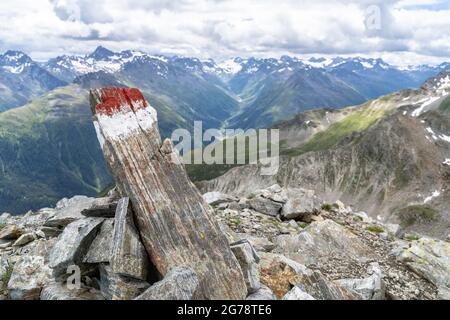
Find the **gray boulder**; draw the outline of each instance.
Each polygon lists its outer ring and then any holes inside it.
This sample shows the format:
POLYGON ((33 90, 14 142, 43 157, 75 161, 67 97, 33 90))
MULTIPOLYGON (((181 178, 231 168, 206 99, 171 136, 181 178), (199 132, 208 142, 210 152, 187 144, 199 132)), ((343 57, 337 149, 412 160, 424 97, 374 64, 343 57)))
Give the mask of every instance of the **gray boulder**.
POLYGON ((356 294, 344 287, 338 284, 334 283, 330 281, 320 272, 315 270, 300 278, 302 279, 295 284, 298 286, 304 291, 313 297, 318 300, 361 300, 360 296, 356 294))
POLYGON ((11 248, 13 244, 16 241, 12 240, 0 240, 0 249, 6 249, 11 248))
POLYGON ((360 238, 344 227, 331 220, 325 220, 312 223, 297 235, 283 235, 276 237, 273 241, 277 247, 272 252, 284 254, 288 257, 298 262, 306 265, 317 264, 321 262, 327 262, 332 257, 363 262, 373 259, 373 254, 371 248, 366 245, 360 238))
POLYGON ((212 206, 216 206, 224 203, 235 202, 239 201, 239 199, 235 197, 225 194, 218 192, 209 192, 202 195, 205 202, 212 206))
POLYGON ((44 226, 39 230, 46 236, 44 237, 51 238, 58 237, 62 232, 63 230, 59 228, 55 227, 48 227, 44 226))
POLYGON ((324 276, 320 272, 311 270, 301 264, 282 255, 267 253, 261 253, 260 271, 262 283, 271 289, 276 296, 281 299, 292 289, 292 286, 297 286, 303 291, 318 300, 357 300, 361 298, 349 290, 337 284, 330 281, 324 276))
POLYGON ((105 264, 100 264, 99 268, 100 270, 100 288, 103 295, 107 300, 131 300, 135 298, 141 294, 151 286, 148 282, 127 277, 119 275, 114 273, 109 265, 105 264))
POLYGON ((50 252, 49 265, 53 270, 56 277, 66 274, 67 268, 71 265, 76 265, 80 266, 89 248, 104 220, 100 218, 86 218, 70 223, 59 237, 55 245, 50 252))
POLYGON ((287 197, 286 190, 282 188, 277 184, 275 184, 265 189, 259 190, 256 191, 251 194, 253 197, 260 196, 267 199, 283 204, 287 202, 287 197))
POLYGON ((371 275, 369 277, 362 279, 347 279, 337 280, 336 283, 352 291, 361 296, 362 300, 385 300, 385 286, 383 280, 382 272, 378 263, 371 263, 367 272, 371 275))
POLYGON ((8 289, 11 300, 38 300, 43 286, 52 279, 52 270, 45 262, 45 258, 41 256, 22 256, 16 264, 15 264, 12 275, 8 284, 8 289))
POLYGON ((47 220, 51 218, 56 214, 57 210, 52 208, 43 208, 36 212, 32 212, 30 211, 21 218, 18 222, 19 227, 23 229, 32 229, 34 230, 39 228, 43 226, 47 220))
POLYGON ((0 230, 0 240, 14 240, 19 238, 23 233, 24 232, 20 229, 19 229, 17 225, 13 224, 5 226, 1 229, 0 230))
POLYGON ((14 265, 14 267, 7 287, 11 300, 39 300, 41 290, 44 286, 53 280, 52 271, 48 264, 48 254, 55 241, 51 240, 46 241, 42 240, 38 240, 25 247, 22 253, 14 265))
POLYGON ((411 246, 402 252, 398 259, 406 264, 412 271, 428 280, 434 284, 440 289, 441 296, 450 289, 450 243, 440 240, 423 237, 422 238, 412 243, 411 246))
POLYGON ((111 256, 112 250, 113 241, 114 225, 114 219, 107 219, 102 224, 99 232, 95 238, 90 246, 88 251, 83 261, 86 263, 96 263, 109 262, 111 256))
POLYGON ((88 217, 95 217, 114 218, 116 209, 117 208, 118 200, 112 199, 109 197, 105 197, 103 198, 99 198, 95 199, 89 207, 81 211, 81 214, 88 217))
POLYGON ((10 213, 5 213, 7 212, 0 214, 0 224, 8 224, 8 223, 11 218, 12 217, 10 213))
POLYGON ((247 202, 250 208, 260 213, 271 216, 275 217, 279 214, 282 207, 282 204, 263 197, 264 196, 256 196, 256 197, 249 199, 247 202))
POLYGON ((193 299, 196 291, 199 286, 199 281, 194 271, 188 267, 178 267, 167 273, 164 279, 154 284, 141 295, 135 299, 138 300, 189 300, 193 299))
POLYGON ((236 233, 236 237, 242 239, 246 239, 253 247, 256 251, 266 252, 270 252, 271 251, 275 248, 275 244, 266 238, 254 236, 247 234, 242 233, 238 233, 237 235, 236 233))
POLYGON ((277 300, 277 298, 273 293, 271 289, 264 285, 261 285, 259 289, 255 292, 249 295, 246 299, 247 300, 277 300))
POLYGON ((84 218, 84 216, 80 213, 84 210, 92 206, 96 198, 91 198, 84 196, 76 196, 70 199, 65 198, 59 201, 56 206, 56 211, 54 215, 46 221, 44 225, 48 227, 64 227, 77 220, 84 218))
POLYGON ((282 299, 283 300, 316 300, 316 299, 307 293, 303 291, 300 287, 296 286, 294 286, 294 288, 285 295, 282 299))
POLYGON ((369 217, 367 213, 362 211, 354 212, 352 210, 351 214, 359 218, 362 222, 366 223, 370 223, 371 224, 375 222, 371 217, 369 217))
POLYGON ((316 213, 320 212, 322 204, 322 202, 315 194, 313 190, 307 190, 299 188, 290 188, 286 190, 288 200, 284 205, 281 214, 283 218, 288 219, 298 219, 307 222, 311 222, 311 216, 316 213))
POLYGON ((244 277, 247 288, 249 294, 256 292, 261 286, 259 272, 257 264, 259 257, 255 257, 256 253, 249 242, 245 241, 234 245, 231 245, 231 249, 238 261, 241 267, 244 277))
POLYGON ((15 247, 23 246, 37 239, 39 237, 34 233, 27 233, 22 235, 13 243, 14 248, 15 247))

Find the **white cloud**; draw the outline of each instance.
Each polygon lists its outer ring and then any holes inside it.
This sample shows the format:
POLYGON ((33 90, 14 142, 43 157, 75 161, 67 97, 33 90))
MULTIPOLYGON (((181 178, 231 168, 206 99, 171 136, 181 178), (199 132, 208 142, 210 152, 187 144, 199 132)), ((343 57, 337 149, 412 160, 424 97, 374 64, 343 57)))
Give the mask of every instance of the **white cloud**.
POLYGON ((79 54, 91 51, 100 44, 115 50, 138 49, 156 53, 191 55, 202 57, 224 58, 230 56, 278 56, 283 54, 300 55, 358 55, 383 56, 392 62, 409 63, 439 62, 447 59, 450 52, 450 9, 442 9, 442 0, 395 0, 391 1, 371 0, 360 1, 352 0, 288 0, 282 1, 260 0, 157 0, 150 1, 132 0, 3 0, 0 4, 0 51, 8 49, 21 49, 31 54, 34 58, 43 59, 62 53, 72 53, 79 54), (368 8, 373 5, 380 9, 380 29, 367 29, 368 8))

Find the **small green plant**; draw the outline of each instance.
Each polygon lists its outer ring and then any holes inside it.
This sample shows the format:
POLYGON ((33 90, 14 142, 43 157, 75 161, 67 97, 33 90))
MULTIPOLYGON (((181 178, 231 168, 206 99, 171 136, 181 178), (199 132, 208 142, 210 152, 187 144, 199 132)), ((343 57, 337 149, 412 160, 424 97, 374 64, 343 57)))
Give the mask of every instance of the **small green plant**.
POLYGON ((2 286, 0 289, 1 293, 6 293, 8 284, 11 278, 13 270, 14 265, 13 264, 8 262, 8 264, 5 271, 1 277, 2 282, 2 286))
POLYGON ((309 225, 307 223, 303 222, 298 222, 299 227, 301 227, 303 229, 307 227, 309 225))
POLYGON ((407 234, 409 235, 405 235, 405 240, 410 241, 416 241, 420 239, 421 238, 417 235, 411 234, 407 234))
POLYGON ((321 210, 330 211, 334 208, 333 207, 331 204, 326 203, 324 204, 323 204, 321 208, 323 209, 321 210))
POLYGON ((236 226, 239 226, 241 223, 241 219, 239 218, 231 218, 229 221, 230 223, 236 226))
POLYGON ((5 226, 6 228, 6 224, 0 223, 0 230, 2 230, 5 226))
POLYGON ((428 206, 418 205, 413 205, 402 209, 396 213, 400 219, 402 227, 408 227, 413 225, 417 223, 428 223, 433 222, 438 220, 440 216, 438 212, 432 208, 428 206))
POLYGON ((366 230, 370 232, 380 234, 378 233, 383 233, 385 231, 382 227, 375 225, 371 225, 366 227, 366 230))

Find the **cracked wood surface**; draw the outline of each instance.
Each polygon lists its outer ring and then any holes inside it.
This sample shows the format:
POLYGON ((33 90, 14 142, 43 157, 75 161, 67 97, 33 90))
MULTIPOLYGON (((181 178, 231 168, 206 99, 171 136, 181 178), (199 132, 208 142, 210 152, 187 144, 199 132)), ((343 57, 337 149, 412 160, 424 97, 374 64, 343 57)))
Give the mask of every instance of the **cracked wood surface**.
POLYGON ((94 115, 94 125, 107 162, 122 194, 130 198, 142 241, 152 262, 163 277, 172 269, 181 266, 191 267, 197 274, 200 284, 194 298, 199 299, 243 299, 246 295, 246 287, 241 270, 210 208, 204 201, 200 193, 187 176, 184 166, 173 149, 172 143, 167 139, 162 145, 156 118, 156 111, 147 103, 138 89, 103 88, 91 90, 90 97, 92 111, 94 115))

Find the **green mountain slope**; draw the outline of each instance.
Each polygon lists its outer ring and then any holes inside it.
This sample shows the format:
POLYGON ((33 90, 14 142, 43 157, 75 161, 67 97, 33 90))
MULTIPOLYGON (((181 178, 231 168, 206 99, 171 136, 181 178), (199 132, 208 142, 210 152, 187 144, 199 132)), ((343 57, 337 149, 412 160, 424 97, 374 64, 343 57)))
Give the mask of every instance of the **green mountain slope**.
POLYGON ((58 199, 77 194, 95 195, 104 188, 112 183, 111 179, 104 164, 102 153, 96 140, 95 131, 93 127, 86 92, 76 85, 57 89, 25 106, 0 114, 0 199, 2 210, 14 213, 20 213, 54 204, 58 199))
POLYGON ((282 156, 278 173, 273 176, 261 176, 259 166, 243 166, 232 169, 222 176, 213 180, 198 183, 204 191, 214 190, 229 193, 242 193, 276 184, 313 189, 324 199, 331 202, 340 199, 358 209, 368 212, 372 217, 399 224, 407 231, 415 231, 445 238, 450 230, 450 122, 448 84, 445 74, 438 77, 439 81, 429 82, 444 84, 440 87, 426 85, 419 90, 405 90, 373 101, 360 106, 336 110, 315 110, 300 114, 290 120, 276 125, 281 131, 282 156))

